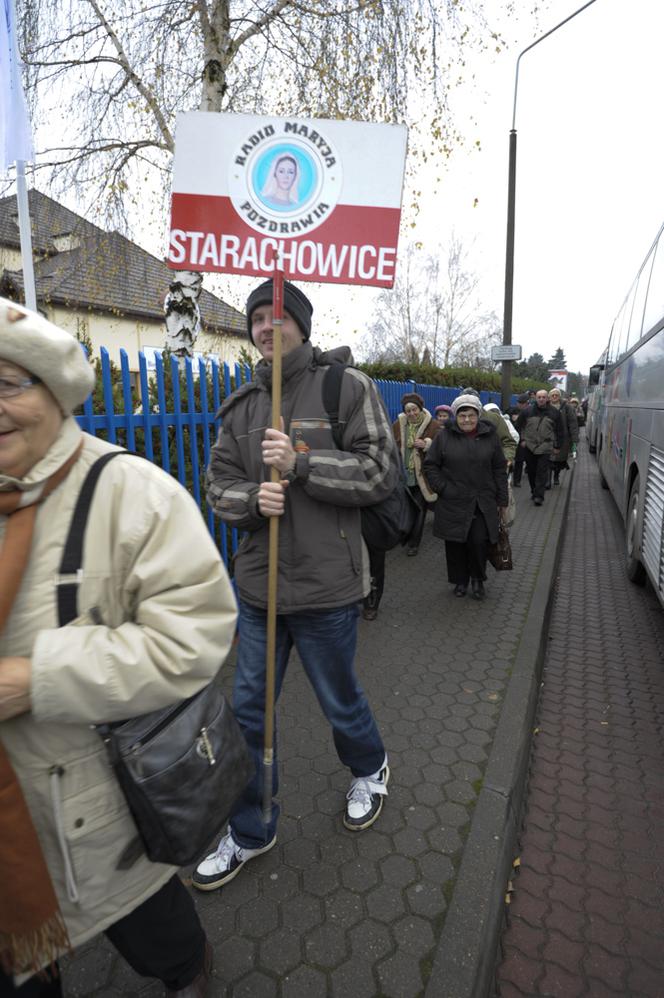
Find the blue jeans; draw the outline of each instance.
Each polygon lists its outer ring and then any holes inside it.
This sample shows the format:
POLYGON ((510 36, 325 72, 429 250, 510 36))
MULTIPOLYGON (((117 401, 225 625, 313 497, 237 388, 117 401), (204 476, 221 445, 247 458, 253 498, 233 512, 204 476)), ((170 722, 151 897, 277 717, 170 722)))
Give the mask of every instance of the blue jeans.
MULTIPOLYGON (((279 697, 291 649, 295 646, 323 712, 332 727, 335 746, 341 762, 349 767, 354 776, 368 776, 380 769, 385 757, 385 750, 366 697, 356 678, 354 667, 357 633, 358 606, 355 604, 337 609, 277 615, 275 669, 275 704, 279 697)), ((256 763, 256 774, 235 807, 230 822, 234 840, 244 848, 258 848, 271 840, 275 834, 279 808, 273 802, 270 825, 263 824, 262 807, 264 735, 266 636, 266 611, 240 602, 239 611, 239 642, 233 694, 233 708, 256 763)), ((275 733, 273 780, 273 796, 278 792, 278 771, 275 733)))

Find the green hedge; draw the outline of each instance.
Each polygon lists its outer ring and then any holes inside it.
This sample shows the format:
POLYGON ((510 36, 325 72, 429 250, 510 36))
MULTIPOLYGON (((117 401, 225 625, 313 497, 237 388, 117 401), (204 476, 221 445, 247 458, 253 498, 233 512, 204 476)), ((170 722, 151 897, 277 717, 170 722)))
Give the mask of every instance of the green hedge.
MULTIPOLYGON (((501 392, 501 372, 489 372, 472 368, 439 368, 432 365, 412 364, 398 361, 363 364, 357 366, 375 380, 414 381, 420 384, 438 385, 442 387, 457 388, 469 386, 479 391, 501 392)), ((513 393, 519 394, 531 388, 550 388, 548 384, 515 377, 511 380, 513 393)))

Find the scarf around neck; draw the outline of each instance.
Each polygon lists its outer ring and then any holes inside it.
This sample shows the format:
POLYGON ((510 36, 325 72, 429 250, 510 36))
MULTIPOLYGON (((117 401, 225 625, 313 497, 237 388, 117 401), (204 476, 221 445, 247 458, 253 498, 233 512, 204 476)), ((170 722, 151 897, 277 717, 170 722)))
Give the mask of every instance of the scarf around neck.
MULTIPOLYGON (((6 974, 38 972, 42 966, 52 964, 60 951, 69 949, 69 939, 39 841, 22 790, 7 753, 0 740, 0 885, 0 965, 6 974)), ((0 493, 0 511, 7 519, 0 555, 0 634, 4 629, 29 560, 38 507, 66 477, 79 456, 83 445, 81 440, 78 447, 42 485, 26 491, 16 488, 0 493)))
POLYGON ((407 470, 414 470, 416 450, 414 445, 417 434, 424 419, 424 414, 422 411, 414 422, 406 421, 406 466, 407 470))

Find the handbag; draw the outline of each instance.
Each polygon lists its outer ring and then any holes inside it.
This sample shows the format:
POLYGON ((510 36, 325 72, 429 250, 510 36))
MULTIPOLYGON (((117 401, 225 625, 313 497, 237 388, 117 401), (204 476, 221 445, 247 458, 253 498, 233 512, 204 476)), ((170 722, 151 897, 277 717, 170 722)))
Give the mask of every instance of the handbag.
MULTIPOLYGON (((223 693, 214 681, 192 697, 167 707, 123 721, 96 725, 95 729, 104 741, 110 762, 135 823, 146 854, 151 861, 181 866, 193 862, 225 824, 236 801, 254 774, 255 767, 244 736, 223 693)), ((77 591, 81 578, 82 552, 87 519, 97 480, 108 461, 126 452, 116 451, 99 458, 89 470, 76 503, 62 557, 57 592, 59 625, 64 626, 78 615, 77 591)))
POLYGON ((509 571, 513 569, 512 554, 507 527, 501 522, 499 525, 499 533, 497 542, 489 546, 488 553, 488 559, 496 571, 509 571))
MULTIPOLYGON (((418 537, 426 514, 426 507, 420 505, 409 490, 401 457, 395 450, 392 459, 399 464, 399 474, 393 490, 387 497, 377 503, 361 507, 361 530, 363 538, 369 549, 386 552, 398 545, 406 545, 412 537, 418 537)), ((339 420, 339 408, 341 387, 346 365, 339 363, 329 365, 324 375, 322 392, 323 404, 328 415, 335 446, 343 450, 339 420)))

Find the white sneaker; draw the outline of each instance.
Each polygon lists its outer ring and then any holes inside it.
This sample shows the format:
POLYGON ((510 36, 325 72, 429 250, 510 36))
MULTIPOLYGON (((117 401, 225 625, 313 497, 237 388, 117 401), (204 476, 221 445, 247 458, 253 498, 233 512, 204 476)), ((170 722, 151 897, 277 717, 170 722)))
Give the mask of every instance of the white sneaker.
POLYGON ((347 795, 347 803, 343 823, 347 829, 355 831, 363 830, 371 826, 380 815, 383 804, 383 797, 387 795, 387 785, 390 773, 386 758, 380 770, 370 776, 354 778, 347 795))
POLYGON ((254 849, 249 849, 241 847, 235 843, 229 827, 227 833, 221 838, 217 851, 209 855, 198 865, 192 877, 192 885, 202 891, 210 891, 223 886, 235 877, 247 861, 270 850, 276 843, 276 835, 265 846, 254 849))

